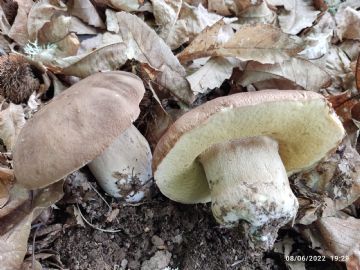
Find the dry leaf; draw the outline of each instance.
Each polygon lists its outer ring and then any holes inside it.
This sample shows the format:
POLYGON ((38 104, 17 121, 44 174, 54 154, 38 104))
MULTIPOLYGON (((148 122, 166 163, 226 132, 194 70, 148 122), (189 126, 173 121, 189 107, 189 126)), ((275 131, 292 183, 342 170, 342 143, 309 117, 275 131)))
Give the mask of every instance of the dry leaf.
POLYGON ((100 3, 105 4, 115 9, 116 10, 121 10, 129 12, 137 11, 139 9, 140 5, 140 0, 97 0, 97 2, 102 2, 100 3))
POLYGON ((14 21, 8 34, 8 36, 21 45, 25 45, 28 41, 29 37, 27 29, 28 17, 28 12, 27 8, 22 5, 18 6, 17 14, 14 21))
POLYGON ((4 110, 0 111, 0 137, 3 141, 8 151, 10 151, 14 145, 17 137, 21 129, 25 123, 25 118, 23 109, 21 105, 17 105, 10 103, 9 107, 4 110))
POLYGON ((356 84, 357 89, 360 93, 360 53, 359 53, 356 64, 356 72, 355 74, 356 84))
POLYGON ((118 33, 119 31, 119 27, 116 15, 116 12, 110 9, 106 9, 105 13, 106 15, 106 26, 107 30, 113 32, 118 33))
POLYGON ((360 40, 360 30, 359 32, 360 24, 360 12, 350 7, 347 7, 342 13, 341 12, 342 16, 338 16, 336 17, 338 25, 337 32, 338 38, 339 36, 340 40, 345 39, 349 39, 360 40))
POLYGON ((136 16, 121 11, 117 16, 119 23, 121 37, 127 45, 127 55, 128 59, 134 59, 142 63, 147 63, 152 67, 160 71, 159 75, 155 81, 168 90, 174 95, 187 103, 190 103, 195 99, 185 78, 186 73, 184 68, 173 54, 170 48, 165 43, 149 26, 136 16))
POLYGON ((316 238, 321 244, 321 248, 320 253, 321 253, 327 256, 349 256, 355 255, 358 261, 360 258, 358 257, 360 248, 360 234, 358 233, 360 226, 360 220, 354 218, 350 216, 345 217, 329 217, 323 218, 315 222, 311 229, 314 238, 316 238))
POLYGON ((115 70, 121 67, 129 58, 126 54, 127 48, 124 43, 117 43, 113 44, 107 45, 92 52, 84 55, 73 56, 61 59, 58 59, 53 68, 55 73, 61 72, 63 74, 67 75, 76 76, 82 78, 86 77, 94 73, 101 71, 115 70))
POLYGON ((235 58, 214 57, 207 61, 205 65, 189 76, 187 76, 187 80, 188 80, 191 86, 192 91, 196 94, 200 93, 205 94, 216 87, 220 87, 224 80, 230 78, 234 67, 239 66, 241 62, 235 58))
POLYGON ((42 27, 38 30, 37 37, 39 42, 44 44, 49 43, 54 43, 64 38, 67 36, 70 30, 71 22, 71 17, 62 15, 60 14, 56 14, 51 17, 50 21, 44 23, 42 27))
POLYGON ((2 268, 8 270, 18 270, 21 266, 27 250, 27 245, 28 237, 30 233, 31 224, 32 220, 32 214, 29 214, 22 220, 11 230, 4 234, 0 235, 0 256, 2 268))
POLYGON ((71 22, 70 26, 69 31, 75 33, 79 35, 95 35, 97 34, 97 30, 95 28, 88 25, 84 23, 79 19, 76 17, 71 16, 71 22))
POLYGON ((301 51, 302 47, 301 41, 281 32, 278 28, 266 24, 248 25, 243 26, 226 42, 222 44, 217 41, 217 37, 224 24, 220 22, 213 26, 214 27, 207 28, 182 52, 178 56, 181 62, 189 61, 198 58, 210 56, 229 56, 236 57, 243 61, 253 60, 262 63, 267 63, 271 64, 275 63, 279 63, 289 59, 301 51))
MULTIPOLYGON (((15 270, 19 270, 27 250, 27 243, 30 232, 31 222, 46 208, 59 200, 63 195, 62 186, 64 181, 61 181, 52 185, 40 190, 34 191, 31 202, 29 197, 14 209, 11 211, 6 211, 7 206, 0 210, 0 251, 1 261, 3 269, 15 270), (3 212, 7 212, 7 215, 1 215, 3 212)), ((15 184, 13 189, 18 190, 20 194, 23 192, 21 188, 17 189, 15 184)), ((12 191, 14 197, 18 196, 17 192, 12 191)))
POLYGON ((71 0, 67 2, 68 11, 70 14, 79 18, 83 21, 92 26, 100 28, 105 28, 105 26, 102 20, 90 0, 71 0))
POLYGON ((0 167, 0 209, 4 207, 5 204, 9 201, 10 197, 10 191, 12 184, 13 186, 14 176, 13 172, 11 169, 0 167))
POLYGON ((251 6, 246 10, 238 15, 238 23, 245 24, 263 23, 272 24, 276 21, 276 13, 268 7, 268 6, 265 1, 258 5, 251 6))
POLYGON ((239 15, 246 10, 252 6, 260 4, 263 1, 259 0, 208 0, 208 10, 224 16, 237 15, 239 15))
POLYGON ((275 6, 284 6, 286 11, 279 15, 279 23, 283 32, 294 35, 298 34, 302 30, 307 27, 310 27, 316 19, 320 11, 315 10, 312 0, 267 0, 268 3, 275 6))
POLYGON ((11 26, 6 18, 5 14, 1 6, 0 7, 0 32, 3 34, 7 35, 9 32, 11 28, 11 26))
POLYGON ((318 91, 322 88, 324 88, 330 84, 331 80, 330 76, 324 71, 312 63, 306 60, 299 58, 293 58, 290 60, 288 60, 281 63, 270 65, 272 64, 261 64, 257 62, 252 61, 248 63, 242 76, 239 81, 241 85, 246 86, 250 84, 262 81, 281 77, 287 79, 308 90, 318 91))
POLYGON ((58 0, 41 0, 33 5, 29 13, 28 18, 27 28, 30 39, 34 41, 37 37, 38 32, 40 31, 44 24, 50 22, 53 15, 63 11, 67 11, 66 5, 62 1, 58 0))
MULTIPOLYGON (((199 6, 195 7, 189 5, 185 3, 181 6, 181 0, 176 7, 174 6, 172 17, 168 18, 170 22, 166 22, 162 13, 157 14, 158 10, 154 10, 154 16, 156 15, 162 18, 162 21, 156 20, 161 22, 162 28, 159 34, 172 49, 176 49, 184 43, 192 40, 204 29, 208 26, 212 25, 222 18, 222 17, 214 13, 211 13, 200 4, 199 6), (180 11, 180 13, 175 13, 180 11)), ((226 23, 232 21, 232 19, 226 19, 226 23)))

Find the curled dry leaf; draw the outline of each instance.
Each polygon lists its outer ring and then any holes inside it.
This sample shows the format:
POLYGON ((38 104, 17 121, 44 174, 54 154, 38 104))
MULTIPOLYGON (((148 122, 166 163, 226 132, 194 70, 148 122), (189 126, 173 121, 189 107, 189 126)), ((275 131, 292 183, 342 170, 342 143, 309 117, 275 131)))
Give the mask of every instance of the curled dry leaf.
POLYGON ((359 53, 356 64, 356 69, 355 74, 356 86, 359 93, 360 91, 360 53, 359 53))
POLYGON ((62 39, 66 36, 67 36, 70 30, 71 22, 71 17, 62 15, 60 14, 54 14, 48 22, 45 22, 41 29, 38 31, 37 36, 39 42, 43 44, 50 43, 54 43, 62 39))
POLYGON ((232 74, 233 68, 240 65, 240 61, 235 58, 213 57, 207 61, 205 65, 200 68, 195 72, 187 77, 192 89, 196 94, 200 93, 205 94, 216 87, 220 87, 224 80, 230 78, 232 74))
POLYGON ((356 260, 359 261, 360 259, 360 235, 358 232, 360 225, 360 220, 350 216, 343 215, 340 217, 328 217, 320 219, 314 223, 311 227, 311 232, 312 238, 317 240, 321 245, 320 253, 327 256, 353 256, 352 261, 356 260))
POLYGON ((10 102, 10 106, 0 112, 0 137, 3 141, 8 151, 10 151, 14 145, 17 137, 21 129, 25 123, 25 118, 23 109, 21 105, 16 105, 10 102))
POLYGON ((261 0, 213 0, 208 0, 208 10, 224 16, 237 15, 239 15, 246 10, 252 6, 260 4, 263 1, 261 0))
POLYGON ((311 0, 267 0, 268 3, 275 6, 284 6, 286 11, 279 15, 279 23, 282 30, 286 33, 294 35, 298 34, 302 30, 307 27, 310 27, 316 19, 320 11, 317 11, 313 5, 313 1, 311 0))
POLYGON ((242 26, 226 43, 219 43, 217 38, 225 23, 220 22, 209 28, 207 28, 195 38, 193 42, 182 52, 177 56, 181 62, 189 61, 198 58, 210 56, 229 56, 236 57, 243 61, 253 60, 262 63, 270 63, 268 64, 279 63, 288 60, 302 50, 302 41, 301 41, 281 32, 281 30, 270 25, 262 24, 242 26))
POLYGON ((63 195, 62 186, 64 181, 60 181, 41 190, 33 191, 32 197, 30 197, 29 191, 15 185, 11 191, 10 203, 0 210, 0 243, 1 265, 4 269, 15 270, 19 270, 27 250, 27 243, 31 227, 31 222, 46 208, 59 200, 63 195), (6 208, 11 208, 11 211, 10 211, 6 208), (17 203, 13 203, 13 201, 17 201, 17 203), (26 193, 28 197, 24 196, 26 193))
POLYGON ((360 24, 360 12, 350 7, 348 7, 343 10, 342 15, 344 16, 337 16, 337 23, 338 25, 337 30, 337 34, 340 39, 340 40, 345 39, 349 39, 360 40, 360 34, 359 30, 360 24))
POLYGON ((141 0, 96 0, 96 2, 107 5, 110 7, 111 7, 116 10, 121 10, 129 12, 137 11, 140 7, 140 3, 144 2, 141 0))
POLYGON ((331 79, 329 75, 324 71, 309 61, 299 58, 292 58, 292 59, 276 64, 261 64, 257 62, 252 61, 248 63, 240 80, 240 84, 244 86, 258 82, 262 81, 281 77, 287 79, 308 90, 318 91, 322 88, 329 86, 331 79))
POLYGON ((105 28, 105 26, 102 20, 90 0, 71 0, 67 2, 68 11, 70 14, 79 18, 83 21, 92 26, 100 28, 105 28))
POLYGON ((327 159, 318 164, 315 168, 297 175, 295 181, 296 182, 300 180, 304 182, 304 188, 308 188, 311 192, 307 198, 307 199, 312 200, 311 204, 308 204, 302 207, 300 213, 298 223, 305 224, 309 224, 319 217, 324 217, 332 215, 335 212, 343 209, 350 205, 358 199, 360 195, 360 156, 356 149, 351 146, 350 139, 348 136, 340 146, 338 151, 334 153, 327 159))
POLYGON ((185 69, 174 55, 171 50, 159 36, 149 26, 136 16, 121 11, 117 16, 120 28, 120 34, 127 46, 127 55, 128 59, 134 59, 142 63, 147 63, 152 67, 159 71, 159 74, 156 78, 156 82, 169 91, 178 98, 189 104, 195 99, 185 78, 186 74, 185 69))
POLYGON ((272 24, 276 21, 276 13, 268 7, 268 6, 265 1, 258 5, 250 6, 250 7, 245 10, 245 11, 238 15, 238 23, 245 24, 263 23, 272 24))
POLYGON ((59 13, 63 12, 67 10, 66 5, 62 1, 58 0, 43 0, 34 4, 31 9, 28 16, 27 29, 30 39, 34 41, 37 37, 38 33, 42 28, 45 24, 50 22, 53 15, 59 13))
POLYGON ((11 26, 7 19, 5 14, 1 6, 0 7, 0 32, 3 34, 7 35, 9 32, 11 28, 11 26))
POLYGON ((0 167, 0 209, 9 201, 10 197, 10 190, 14 180, 14 175, 12 170, 6 168, 0 167))
POLYGON ((59 59, 53 68, 55 73, 61 72, 62 74, 80 77, 83 78, 88 76, 99 71, 115 70, 121 67, 126 62, 128 58, 126 54, 127 48, 124 43, 117 43, 104 46, 90 53, 84 55, 80 55, 59 59))
POLYGON ((19 3, 17 11, 17 14, 14 21, 8 34, 9 37, 21 45, 25 45, 29 39, 29 36, 27 30, 28 14, 29 10, 26 6, 19 3))
MULTIPOLYGON (((222 18, 221 16, 210 12, 206 9, 200 4, 196 7, 183 3, 181 6, 181 1, 179 1, 178 6, 174 7, 175 8, 179 7, 181 10, 174 9, 173 14, 173 18, 174 22, 171 21, 167 23, 163 18, 162 24, 163 26, 159 34, 172 49, 176 49, 181 45, 186 42, 191 41, 204 29, 208 26, 212 25, 222 18), (174 12, 180 12, 178 14, 174 12)), ((158 17, 164 18, 165 16, 162 14, 158 14, 158 17)), ((232 21, 232 19, 226 19, 226 21, 232 21)), ((156 13, 154 9, 154 11, 154 16, 156 13)))

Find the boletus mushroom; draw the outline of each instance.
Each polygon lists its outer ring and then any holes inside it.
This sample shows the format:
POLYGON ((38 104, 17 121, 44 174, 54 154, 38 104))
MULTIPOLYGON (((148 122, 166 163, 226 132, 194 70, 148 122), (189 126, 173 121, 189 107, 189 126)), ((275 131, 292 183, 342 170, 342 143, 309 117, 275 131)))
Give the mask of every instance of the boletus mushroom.
POLYGON ((273 245, 279 228, 295 218, 298 207, 298 202, 290 187, 288 176, 312 166, 337 147, 344 135, 343 126, 323 96, 314 92, 290 90, 264 90, 264 91, 241 93, 212 100, 182 115, 167 131, 162 137, 155 148, 153 159, 153 168, 155 181, 162 193, 171 199, 184 204, 207 202, 211 201, 213 216, 221 224, 231 227, 241 223, 247 225, 250 238, 260 247, 268 248, 273 245))
POLYGON ((121 197, 131 202, 140 200, 145 193, 140 190, 142 186, 152 176, 151 165, 151 154, 149 146, 146 140, 132 124, 140 113, 139 104, 145 91, 142 81, 132 73, 113 71, 114 72, 97 73, 86 78, 75 84, 54 98, 50 103, 46 105, 29 120, 20 132, 15 145, 13 154, 14 170, 16 181, 29 189, 34 189, 44 187, 63 178, 72 172, 89 163, 90 168, 100 185, 106 192, 115 197, 121 197))

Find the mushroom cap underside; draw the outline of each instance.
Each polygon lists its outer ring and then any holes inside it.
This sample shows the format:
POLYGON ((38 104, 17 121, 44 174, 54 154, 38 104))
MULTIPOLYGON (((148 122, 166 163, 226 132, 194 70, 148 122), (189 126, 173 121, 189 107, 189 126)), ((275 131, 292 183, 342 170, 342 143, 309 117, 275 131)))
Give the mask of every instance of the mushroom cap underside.
POLYGON ((276 140, 279 144, 279 152, 287 172, 292 173, 308 168, 319 161, 338 145, 346 133, 340 121, 323 96, 314 92, 293 90, 262 90, 264 91, 240 93, 215 99, 204 104, 185 114, 176 121, 163 136, 159 142, 153 155, 153 169, 156 182, 162 193, 171 199, 183 203, 197 203, 210 201, 210 192, 204 170, 198 159, 199 155, 214 144, 230 140, 259 136, 268 136, 276 140))
POLYGON ((88 163, 103 152, 123 131, 127 129, 138 116, 140 112, 139 103, 145 91, 142 81, 136 76, 130 73, 118 71, 93 74, 75 84, 57 96, 30 119, 22 129, 17 139, 13 155, 15 176, 18 182, 28 188, 41 188, 59 180, 88 163))

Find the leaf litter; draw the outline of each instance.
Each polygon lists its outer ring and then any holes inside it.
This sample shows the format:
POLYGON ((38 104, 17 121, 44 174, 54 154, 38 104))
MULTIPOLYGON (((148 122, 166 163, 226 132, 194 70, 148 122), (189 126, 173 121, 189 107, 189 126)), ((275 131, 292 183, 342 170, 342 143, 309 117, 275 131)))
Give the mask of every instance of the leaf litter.
POLYGON ((132 269, 347 269, 351 270, 360 268, 360 249, 358 236, 360 212, 360 162, 358 136, 360 117, 360 89, 359 46, 360 4, 355 0, 321 0, 317 1, 301 0, 229 0, 225 1, 209 0, 67 0, 3 0, 0 4, 0 57, 20 57, 29 68, 19 75, 32 76, 25 85, 32 86, 25 96, 18 84, 25 78, 11 76, 13 72, 3 73, 9 84, 0 83, 1 102, 0 119, 0 263, 4 269, 132 269), (43 189, 28 190, 18 185, 13 175, 12 151, 20 130, 32 116, 55 96, 76 82, 92 74, 111 70, 122 70, 135 73, 142 79, 147 91, 140 105, 141 114, 135 124, 150 143, 152 149, 172 123, 185 112, 213 98, 239 92, 269 89, 302 89, 322 93, 332 105, 347 130, 347 137, 333 154, 308 171, 293 176, 291 184, 301 206, 294 225, 281 229, 275 248, 265 253, 252 248, 239 230, 219 227, 212 218, 209 205, 182 205, 166 199, 153 184, 147 199, 137 204, 129 204, 110 197, 102 191, 87 168, 83 168, 66 177, 65 184, 59 182, 43 189), (325 262, 291 262, 285 258, 292 255, 313 256, 325 256, 325 262))

